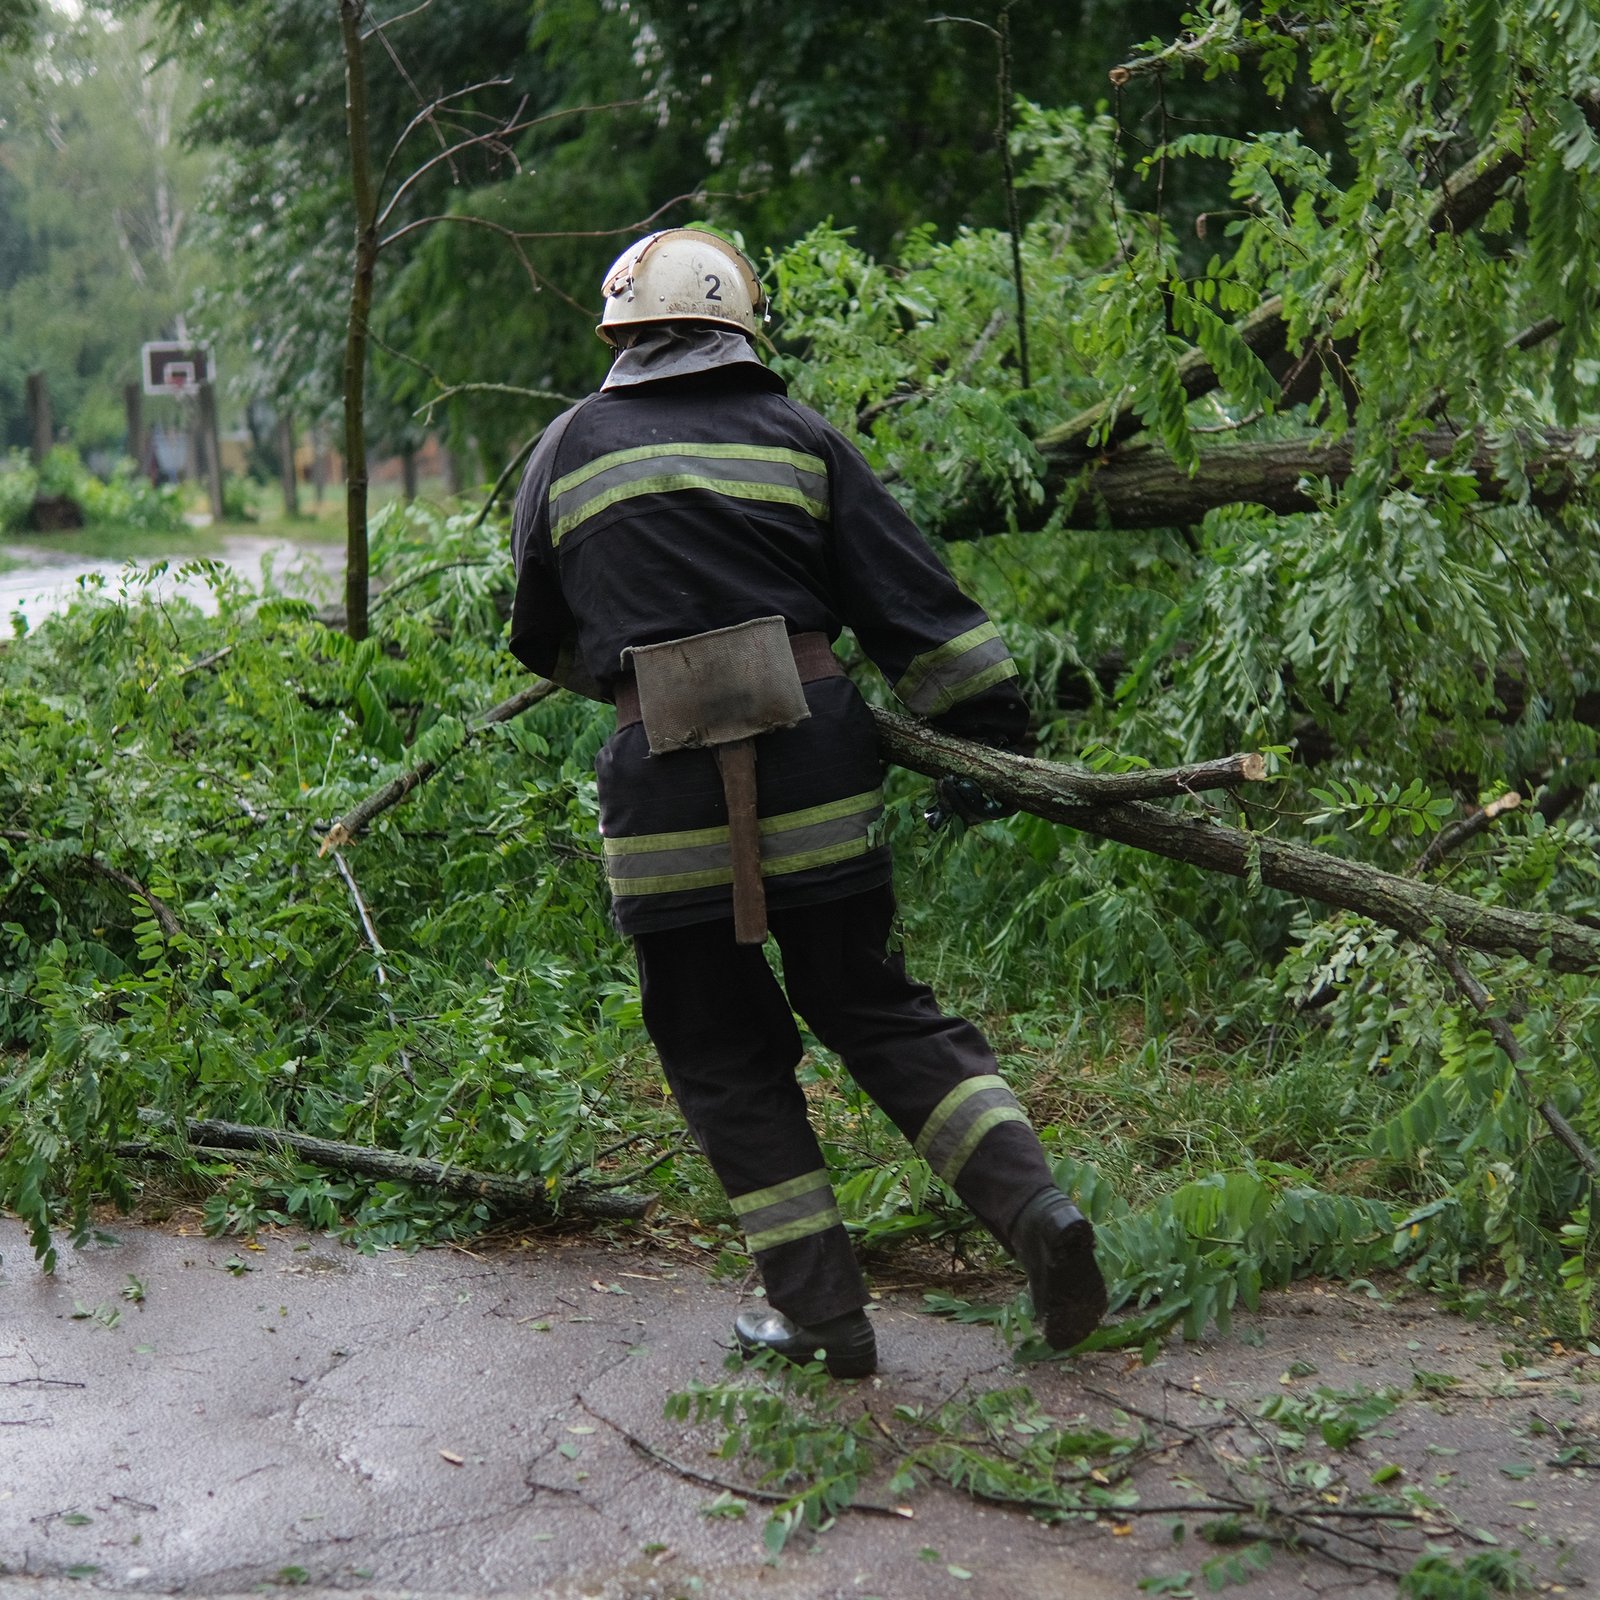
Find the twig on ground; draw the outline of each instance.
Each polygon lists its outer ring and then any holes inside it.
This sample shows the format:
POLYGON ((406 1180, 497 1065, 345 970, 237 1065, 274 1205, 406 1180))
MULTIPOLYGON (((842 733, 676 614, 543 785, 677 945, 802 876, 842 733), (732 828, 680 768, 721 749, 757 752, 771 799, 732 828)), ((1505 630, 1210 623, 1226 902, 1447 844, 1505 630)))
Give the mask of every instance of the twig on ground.
MULTIPOLYGON (((614 1431, 640 1456, 672 1471, 683 1478, 748 1499, 771 1504, 785 1504, 795 1498, 793 1494, 742 1484, 721 1478, 681 1462, 661 1451, 613 1419, 594 1409, 581 1393, 573 1396, 585 1412, 614 1431)), ((838 1510, 910 1520, 915 1516, 911 1508, 857 1499, 838 1510)))
POLYGON ((594 1190, 603 1190, 630 1186, 668 1162, 685 1153, 691 1148, 691 1140, 684 1138, 676 1141, 663 1153, 643 1166, 614 1179, 595 1179, 588 1182, 587 1187, 594 1190))
MULTIPOLYGON (((386 1012, 391 1030, 398 1035, 401 1028, 394 1006, 383 958, 385 953, 370 912, 352 872, 340 851, 336 849, 332 852, 333 861, 349 892, 356 909, 367 943, 374 957, 374 968, 379 994, 386 1012)), ((401 1074, 414 1089, 416 1082, 408 1053, 403 1045, 398 1047, 401 1074)))

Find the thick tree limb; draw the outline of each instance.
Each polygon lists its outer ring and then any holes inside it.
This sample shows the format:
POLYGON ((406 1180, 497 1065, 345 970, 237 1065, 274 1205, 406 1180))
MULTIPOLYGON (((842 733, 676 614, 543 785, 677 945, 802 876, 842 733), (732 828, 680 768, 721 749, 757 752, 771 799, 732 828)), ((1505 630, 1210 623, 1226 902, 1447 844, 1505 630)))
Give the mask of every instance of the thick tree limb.
POLYGON ((1051 820, 1160 855, 1344 908, 1417 938, 1437 926, 1452 943, 1493 953, 1548 959, 1554 971, 1589 972, 1600 966, 1600 932, 1555 914, 1530 913, 1485 905, 1461 895, 1305 846, 1199 817, 1170 812, 1142 801, 1104 805, 1086 804, 1076 782, 1053 789, 1035 769, 1054 770, 1049 763, 1031 762, 935 733, 902 717, 877 711, 880 745, 887 758, 914 771, 969 776, 993 796, 1051 820))
MULTIPOLYGON (((1166 811, 1132 796, 1180 794, 1234 786, 1266 776, 1259 756, 1236 756, 1187 768, 1114 774, 1088 772, 1000 752, 941 733, 900 714, 875 709, 881 749, 888 760, 929 776, 948 774, 970 777, 989 793, 1034 814, 1169 858, 1267 885, 1356 912, 1415 938, 1437 926, 1452 943, 1493 953, 1547 959, 1556 971, 1588 972, 1600 966, 1600 932, 1558 915, 1487 906, 1461 895, 1308 847, 1201 818, 1166 811)), ((403 775, 349 813, 330 833, 322 848, 336 848, 371 817, 399 802, 437 766, 403 775)), ((491 710, 481 721, 504 721, 554 690, 555 685, 543 681, 491 710)))
MULTIPOLYGON (((1191 526, 1216 507, 1239 503, 1255 504, 1281 515, 1310 511, 1316 503, 1306 484, 1320 478, 1340 486, 1353 469, 1354 442, 1348 435, 1337 440, 1309 434, 1286 439, 1231 441, 1206 446, 1192 475, 1156 445, 1133 445, 1112 455, 1089 476, 1067 516, 1068 527, 1124 529, 1191 526)), ((1556 505, 1593 475, 1595 434, 1551 429, 1528 462, 1527 475, 1539 485, 1533 500, 1542 507, 1556 505)), ((1474 477, 1481 501, 1501 501, 1508 492, 1492 442, 1480 435, 1465 468, 1474 477)), ((1461 435, 1436 430, 1407 440, 1433 461, 1443 460, 1461 447, 1461 435)), ((1054 504, 1069 486, 1072 475, 1063 468, 1047 476, 1047 504, 1054 504)))
MULTIPOLYGON (((485 1201, 502 1211, 547 1219, 578 1216, 601 1219, 636 1219, 648 1217, 657 1205, 656 1197, 602 1191, 571 1182, 553 1199, 541 1180, 517 1178, 460 1168, 426 1158, 328 1140, 283 1130, 225 1121, 191 1118, 184 1121, 184 1133, 190 1145, 211 1149, 285 1154, 314 1166, 438 1189, 458 1198, 485 1201)), ((150 1126, 170 1127, 173 1120, 159 1111, 140 1111, 140 1120, 150 1126)), ((139 1146, 141 1154, 158 1154, 159 1146, 139 1146)))
POLYGON ((1232 788, 1267 778, 1265 759, 1257 753, 1237 754, 1185 767, 1137 770, 1117 773, 1101 772, 1006 753, 940 732, 908 716, 891 711, 874 710, 885 753, 898 764, 933 778, 950 773, 972 777, 986 790, 1044 816, 1043 806, 1101 807, 1122 802, 1232 788))
POLYGON ((369 796, 333 824, 319 848, 319 855, 325 855, 349 842, 375 817, 398 803, 438 771, 488 727, 510 720, 556 690, 557 684, 539 678, 533 684, 486 711, 453 749, 438 759, 420 762, 369 796))

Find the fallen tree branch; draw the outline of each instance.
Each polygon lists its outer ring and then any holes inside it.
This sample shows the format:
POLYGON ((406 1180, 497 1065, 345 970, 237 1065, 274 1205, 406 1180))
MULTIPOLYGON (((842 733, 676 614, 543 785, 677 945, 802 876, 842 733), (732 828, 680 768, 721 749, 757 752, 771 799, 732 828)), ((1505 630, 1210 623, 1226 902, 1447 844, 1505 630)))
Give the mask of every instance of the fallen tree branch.
POLYGON ((680 1139, 672 1142, 660 1155, 632 1171, 613 1179, 591 1179, 585 1187, 595 1192, 627 1187, 637 1182, 650 1173, 694 1148, 690 1139, 680 1139))
MULTIPOLYGON (((498 559, 485 556, 465 558, 445 561, 417 570, 375 595, 369 610, 374 612, 386 602, 427 579, 451 570, 489 567, 503 564, 498 559)), ((483 508, 485 513, 489 510, 487 505, 483 508)))
POLYGON ((1446 826, 1432 839, 1413 864, 1412 873, 1420 877, 1458 847, 1487 830, 1499 817, 1520 807, 1523 798, 1515 791, 1511 791, 1491 801, 1477 811, 1446 826))
MULTIPOLYGON (((1435 194, 1426 227, 1434 234, 1459 232, 1473 225, 1486 213, 1503 184, 1524 167, 1526 139, 1495 146, 1449 175, 1435 194)), ((1071 475, 1090 461, 1093 448, 1106 449, 1141 431, 1145 425, 1138 415, 1122 408, 1125 394, 1119 393, 1101 401, 1041 435, 1036 442, 1055 472, 1071 475)), ((1273 295, 1234 325, 1234 332, 1251 351, 1268 363, 1286 351, 1288 332, 1282 296, 1273 295)), ((1189 351, 1178 361, 1178 376, 1186 397, 1192 400, 1216 388, 1220 379, 1208 358, 1197 348, 1189 351)))
MULTIPOLYGON (((144 901, 168 940, 179 936, 182 931, 181 925, 170 907, 131 874, 106 862, 89 852, 64 854, 56 858, 61 865, 71 867, 84 874, 100 877, 119 886, 132 895, 144 901)), ((19 830, 0 829, 0 839, 32 846, 69 844, 73 841, 53 840, 19 830)))
MULTIPOLYGON (((785 1505, 797 1498, 793 1493, 746 1485, 724 1479, 679 1461, 661 1451, 607 1415, 594 1409, 580 1392, 573 1397, 586 1413, 613 1430, 642 1458, 668 1469, 683 1479, 761 1503, 785 1505)), ((913 1508, 860 1499, 852 1499, 837 1510, 909 1520, 915 1517, 913 1508)))
MULTIPOLYGON (((461 1168, 427 1158, 333 1141, 280 1129, 208 1119, 189 1118, 181 1126, 190 1146, 227 1151, 245 1150, 288 1155, 313 1166, 434 1188, 461 1199, 484 1200, 500 1211, 548 1220, 577 1217, 613 1220, 648 1218, 657 1206, 657 1197, 595 1191, 580 1183, 570 1184, 553 1198, 541 1180, 519 1178, 461 1168)), ((139 1111, 140 1121, 150 1127, 171 1128, 175 1120, 161 1112, 147 1109, 139 1111)), ((146 1156, 171 1154, 159 1144, 124 1146, 118 1153, 146 1156)))
POLYGON ((1267 776, 1265 758, 1257 753, 1237 754, 1190 766, 1162 769, 1149 768, 1117 773, 1097 771, 1014 755, 943 733, 909 716, 881 709, 874 712, 885 753, 898 764, 933 778, 950 773, 974 778, 984 788, 1040 815, 1039 806, 1101 807, 1126 802, 1232 788, 1246 782, 1264 781, 1267 776))
POLYGON ((475 532, 483 523, 509 481, 519 470, 528 458, 545 430, 541 428, 525 442, 505 464, 486 498, 469 527, 469 532, 475 532))
MULTIPOLYGON (((1425 946, 1446 971, 1476 1012, 1483 1017, 1491 1035, 1517 1070, 1518 1082, 1523 1081, 1520 1066, 1521 1053, 1511 1023, 1493 1012, 1491 996, 1451 946, 1424 939, 1425 946)), ((1555 1136, 1569 1151, 1595 1182, 1600 1182, 1600 1159, 1587 1145, 1552 1101, 1545 1099, 1535 1103, 1540 1115, 1555 1136)))
POLYGON ((319 847, 319 856, 346 845, 376 816, 398 804, 470 744, 488 727, 508 721, 555 691, 558 685, 539 678, 533 684, 483 713, 475 724, 465 730, 461 739, 452 749, 436 759, 424 761, 402 773, 361 802, 332 825, 319 847))
MULTIPOLYGON (((398 1033, 400 1029, 383 960, 385 953, 369 908, 352 873, 341 852, 336 849, 332 853, 334 863, 352 898, 367 944, 374 958, 374 969, 378 988, 392 1031, 398 1033)), ((402 1077, 414 1088, 415 1080, 408 1052, 401 1046, 398 1050, 402 1077)))
MULTIPOLYGON (((235 647, 231 644, 213 651, 181 668, 172 675, 176 678, 181 679, 192 674, 212 667, 230 655, 235 647)), ((154 690, 156 683, 152 682, 149 692, 154 690)))
MULTIPOLYGON (((1262 833, 1162 809, 1137 796, 1172 795, 1227 788, 1266 777, 1260 755, 1239 755, 1183 768, 1123 773, 1095 773, 1005 753, 942 733, 901 714, 874 709, 884 758, 927 776, 969 776, 991 795, 1047 819, 1165 857, 1342 907, 1416 938, 1437 925, 1452 943, 1492 953, 1548 959, 1553 971, 1588 972, 1600 966, 1600 931, 1553 913, 1534 913, 1487 905, 1451 891, 1262 833)), ((361 803, 331 829, 321 849, 337 848, 372 817, 400 801, 437 769, 438 762, 413 768, 361 803)), ((480 724, 507 720, 553 691, 556 685, 543 680, 486 713, 480 724)))
POLYGON ((1045 818, 1175 860, 1249 880, 1353 911, 1415 938, 1438 926, 1452 943, 1492 953, 1548 959, 1553 970, 1584 973, 1600 966, 1600 932, 1561 916, 1485 905, 1462 895, 1276 837, 1164 809, 1142 801, 1105 805, 1088 803, 1066 783, 1054 791, 1039 777, 1061 769, 953 739, 888 712, 875 711, 882 750, 888 759, 926 775, 952 774, 971 778, 992 795, 1045 818))
MULTIPOLYGON (((1128 529, 1191 526, 1217 507, 1240 503, 1259 505, 1282 516, 1310 511, 1318 504, 1313 486, 1318 479, 1341 486, 1354 470, 1355 445, 1350 435, 1335 439, 1310 433, 1299 437, 1219 442, 1202 448, 1193 472, 1173 461, 1162 446, 1141 444, 1115 453, 1091 472, 1063 518, 1066 527, 1128 529)), ((1530 498, 1537 507, 1553 507, 1593 477, 1594 433, 1551 429, 1539 442, 1531 441, 1526 473, 1538 485, 1530 498)), ((1481 434, 1461 469, 1473 476, 1480 501, 1496 504, 1507 496, 1497 448, 1481 434)), ((1461 434, 1434 430, 1408 439, 1406 446, 1419 448, 1431 463, 1460 453, 1461 434)), ((1048 479, 1047 503, 1054 506, 1072 488, 1068 473, 1048 479)), ((945 537, 959 537, 962 528, 945 529, 945 537)))

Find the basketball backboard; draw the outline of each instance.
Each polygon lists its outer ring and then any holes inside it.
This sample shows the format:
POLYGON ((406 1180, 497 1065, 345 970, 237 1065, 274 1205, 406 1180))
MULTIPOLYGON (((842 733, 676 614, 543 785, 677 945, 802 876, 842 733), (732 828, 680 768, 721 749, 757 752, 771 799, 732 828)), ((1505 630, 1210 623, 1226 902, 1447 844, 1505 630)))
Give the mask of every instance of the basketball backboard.
POLYGON ((147 342, 141 348, 141 373, 144 393, 158 396, 181 396, 193 393, 199 384, 212 381, 215 376, 211 354, 208 347, 172 342, 147 342))

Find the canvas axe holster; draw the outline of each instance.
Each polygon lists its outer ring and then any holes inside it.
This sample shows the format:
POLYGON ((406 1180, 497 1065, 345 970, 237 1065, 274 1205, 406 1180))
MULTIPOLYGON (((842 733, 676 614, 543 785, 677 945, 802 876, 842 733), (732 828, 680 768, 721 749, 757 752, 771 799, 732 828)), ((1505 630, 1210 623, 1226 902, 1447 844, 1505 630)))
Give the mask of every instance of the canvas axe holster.
POLYGON ((761 734, 795 725, 810 715, 783 617, 769 617, 649 646, 634 646, 622 652, 622 668, 635 676, 641 719, 652 756, 701 747, 714 749, 722 781, 728 817, 736 942, 759 945, 767 934, 766 902, 762 883, 754 740, 761 734))

